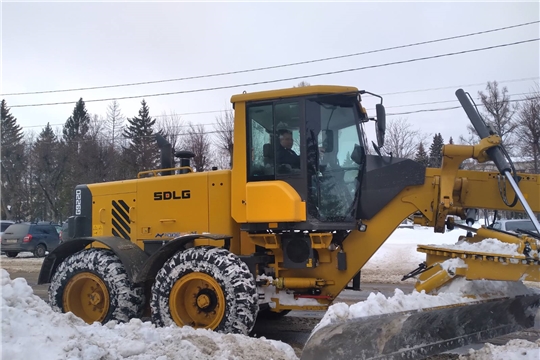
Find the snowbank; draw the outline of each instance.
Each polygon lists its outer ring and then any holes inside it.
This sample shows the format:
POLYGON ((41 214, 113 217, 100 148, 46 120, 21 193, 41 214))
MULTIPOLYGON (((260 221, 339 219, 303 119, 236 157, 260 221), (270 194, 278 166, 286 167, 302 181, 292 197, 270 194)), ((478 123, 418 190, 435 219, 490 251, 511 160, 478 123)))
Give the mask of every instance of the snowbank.
POLYGON ((529 341, 518 339, 508 341, 507 345, 497 346, 487 343, 482 349, 476 350, 470 350, 468 355, 459 357, 460 360, 536 360, 540 359, 540 339, 533 343, 529 341))
POLYGON ((64 314, 54 312, 47 303, 33 294, 32 289, 23 278, 11 279, 7 271, 1 268, 2 298, 2 359, 23 360, 37 358, 45 360, 90 359, 112 360, 121 359, 154 360, 183 359, 189 360, 226 359, 297 360, 294 350, 288 345, 279 341, 252 338, 240 335, 220 334, 208 330, 176 327, 157 328, 150 323, 135 319, 123 325, 113 322, 103 325, 96 323, 90 326, 70 313, 64 314))

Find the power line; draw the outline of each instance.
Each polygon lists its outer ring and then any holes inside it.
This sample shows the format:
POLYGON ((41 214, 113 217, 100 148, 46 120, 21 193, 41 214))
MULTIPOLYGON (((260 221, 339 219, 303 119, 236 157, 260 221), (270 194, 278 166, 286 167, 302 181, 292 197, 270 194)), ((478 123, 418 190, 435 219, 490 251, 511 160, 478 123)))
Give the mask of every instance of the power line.
MULTIPOLYGON (((477 86, 481 86, 486 84, 484 81, 483 83, 479 83, 462 85, 451 86, 434 88, 405 91, 404 91, 389 93, 379 94, 382 96, 398 95, 399 94, 412 93, 419 92, 432 91, 448 89, 452 89, 456 87, 464 87, 477 86)), ((507 83, 516 82, 539 79, 539 77, 529 77, 531 78, 511 79, 513 80, 498 81, 498 83, 507 83)))
MULTIPOLYGON (((211 110, 207 111, 199 111, 183 113, 174 113, 167 115, 157 115, 151 117, 153 118, 158 118, 171 116, 198 115, 216 113, 221 113, 225 111, 231 111, 229 110, 211 110)), ((386 106, 385 109, 391 109, 403 107, 426 105, 441 104, 459 101, 457 100, 442 100, 440 101, 435 101, 423 103, 408 104, 400 105, 386 106)), ((497 81, 499 84, 538 79, 538 77, 533 77, 529 78, 515 79, 497 81)), ((438 89, 453 89, 463 87, 483 85, 486 83, 484 81, 483 83, 463 85, 453 85, 438 89)), ((423 89, 404 91, 398 93, 380 94, 385 96, 415 92, 430 91, 434 89, 431 89, 423 89)), ((38 125, 30 125, 20 126, 24 128, 44 127, 48 124, 40 124, 38 125)), ((530 95, 534 93, 520 93, 518 94, 507 94, 511 96, 530 95)), ((48 125, 52 126, 62 126, 66 123, 55 123, 48 125)), ((207 123, 199 125, 217 125, 217 123, 207 123)), ((178 125, 178 127, 187 127, 190 125, 178 125)), ((100 119, 99 122, 103 122, 107 119, 100 119)), ((373 108, 366 110, 374 110, 373 108)))
MULTIPOLYGON (((413 111, 397 113, 389 113, 385 115, 389 116, 411 114, 425 112, 448 111, 446 110, 460 109, 463 107, 461 106, 455 106, 451 107, 442 108, 428 109, 421 109, 413 111)), ((508 102, 513 102, 526 101, 530 99, 536 99, 540 98, 540 96, 535 96, 537 97, 531 97, 527 99, 508 100, 508 102)), ((477 104, 477 106, 486 106, 482 104, 481 104, 477 104)))
MULTIPOLYGON (((428 105, 436 104, 451 103, 460 101, 456 99, 454 100, 447 100, 430 102, 418 103, 411 104, 397 105, 389 106, 385 106, 386 109, 394 108, 407 107, 415 106, 428 105)), ((532 95, 534 93, 519 93, 517 94, 509 94, 507 95, 508 97, 513 96, 532 95)), ((370 109, 373 110, 375 109, 370 109)))
POLYGON ((345 58, 381 52, 411 47, 451 40, 473 36, 515 28, 529 25, 539 23, 540 21, 533 21, 509 26, 448 37, 425 41, 396 46, 373 50, 323 58, 284 64, 248 69, 211 74, 201 75, 179 78, 169 79, 141 82, 98 86, 68 89, 39 91, 31 92, 13 93, 3 94, 3 96, 30 95, 37 94, 65 92, 100 89, 144 85, 160 83, 181 81, 222 76, 260 71, 294 66, 345 58))
MULTIPOLYGON (((368 69, 383 67, 426 60, 475 52, 516 45, 527 43, 540 40, 540 38, 534 38, 515 42, 496 45, 482 48, 478 48, 449 53, 392 62, 355 68, 347 69, 300 76, 249 83, 197 89, 162 93, 120 97, 103 99, 97 99, 87 100, 84 102, 96 102, 141 98, 191 93, 211 91, 258 85, 267 84, 300 79, 350 72, 368 69)), ((36 104, 11 105, 10 108, 23 107, 31 107, 57 105, 71 104, 74 102, 71 101, 67 102, 44 103, 36 104)))
MULTIPOLYGON (((412 111, 395 113, 387 113, 386 116, 393 116, 410 114, 426 112, 432 112, 445 111, 457 109, 461 109, 461 106, 454 106, 450 107, 439 108, 429 109, 421 109, 412 111)), ((433 102, 425 103, 413 104, 397 106, 393 106, 393 108, 399 107, 412 106, 443 103, 454 102, 459 100, 448 100, 446 101, 433 102)), ((525 99, 520 99, 508 100, 508 102, 515 102, 526 101, 530 99, 536 99, 540 98, 540 96, 536 96, 525 99)), ((215 130, 204 132, 209 134, 213 133, 217 133, 224 132, 226 131, 215 130)), ((207 123, 205 124, 197 124, 204 126, 214 126, 219 123, 207 123)), ((522 93, 520 94, 513 94, 507 96, 530 95, 534 93, 522 93)), ((22 128, 41 127, 46 125, 34 125, 32 126, 22 126, 22 128)), ((176 128, 188 127, 191 125, 178 125, 173 127, 176 128)), ((169 134, 176 136, 187 135, 182 133, 178 133, 176 134, 169 134)), ((60 125, 61 126, 65 124, 59 123, 57 124, 48 124, 51 126, 56 125, 56 126, 60 125)), ((485 105, 481 104, 477 104, 477 106, 484 107, 485 105)), ((391 108, 390 106, 385 108, 391 108)), ((90 141, 89 139, 84 141, 90 141)))
MULTIPOLYGON (((398 113, 388 113, 385 115, 390 116, 400 115, 424 112, 432 112, 453 110, 463 108, 460 106, 453 106, 455 107, 450 107, 430 109, 422 109, 414 111, 398 113)), ((180 133, 166 134, 166 136, 177 136, 200 135, 222 133, 227 132, 222 130, 210 130, 203 133, 198 132, 186 133, 180 133)), ((145 138, 151 138, 155 137, 155 134, 151 135, 147 135, 132 137, 127 137, 124 135, 120 135, 114 138, 118 141, 125 140, 129 140, 145 138)), ((109 140, 113 137, 104 137, 100 139, 89 139, 69 140, 65 142, 72 143, 79 143, 91 141, 98 141, 109 140)), ((525 101, 531 99, 536 99, 540 98, 540 96, 536 96, 528 99, 509 100, 509 102, 514 102, 525 101)), ((40 143, 45 143, 50 144, 54 142, 49 141, 43 141, 40 143)), ((484 106, 483 104, 479 104, 476 106, 484 106)), ((209 124, 202 124, 205 125, 211 125, 209 124)))
MULTIPOLYGON (((459 100, 443 100, 439 101, 420 103, 407 104, 399 105, 385 106, 386 109, 394 108, 429 105, 456 102, 459 100)), ((205 111, 173 114, 167 115, 160 115, 152 116, 152 118, 158 118, 172 116, 197 115, 201 114, 216 113, 220 113, 227 110, 214 110, 210 111, 205 111)), ((37 125, 20 126, 23 128, 28 128, 43 127, 48 124, 41 124, 37 125)), ((507 97, 515 96, 530 95, 535 93, 520 93, 516 94, 508 94, 507 97)), ((213 126, 219 123, 211 122, 213 123, 204 123, 199 125, 207 126, 211 125, 213 126)), ((66 123, 54 123, 48 125, 52 126, 62 126, 66 123)), ((470 85, 454 85, 447 88, 465 87, 470 85)), ((423 91, 427 91, 431 89, 426 89, 424 90, 413 90, 408 92, 423 91)), ((509 80, 507 81, 497 81, 499 83, 511 82, 515 80, 509 80)), ((174 127, 188 127, 191 125, 178 125, 174 127)), ((101 119, 97 122, 102 122, 106 121, 106 119, 101 119)), ((376 110, 373 108, 369 108, 366 110, 376 110)), ((527 78, 530 79, 538 79, 536 78, 527 78)), ((450 109, 456 108, 455 106, 450 109)), ((429 109, 424 111, 430 111, 429 109)), ((479 84, 483 85, 484 83, 479 84)))

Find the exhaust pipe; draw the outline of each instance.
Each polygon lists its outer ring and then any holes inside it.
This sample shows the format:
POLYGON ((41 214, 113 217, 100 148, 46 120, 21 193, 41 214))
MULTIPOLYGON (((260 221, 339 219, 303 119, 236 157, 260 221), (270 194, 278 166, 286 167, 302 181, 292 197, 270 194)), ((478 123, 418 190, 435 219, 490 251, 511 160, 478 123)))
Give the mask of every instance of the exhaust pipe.
MULTIPOLYGON (((160 147, 160 151, 161 169, 173 168, 172 151, 172 146, 163 136, 159 134, 155 134, 156 139, 159 149, 160 147)), ((166 171, 162 171, 161 174, 163 176, 171 175, 173 171, 170 170, 166 171)))

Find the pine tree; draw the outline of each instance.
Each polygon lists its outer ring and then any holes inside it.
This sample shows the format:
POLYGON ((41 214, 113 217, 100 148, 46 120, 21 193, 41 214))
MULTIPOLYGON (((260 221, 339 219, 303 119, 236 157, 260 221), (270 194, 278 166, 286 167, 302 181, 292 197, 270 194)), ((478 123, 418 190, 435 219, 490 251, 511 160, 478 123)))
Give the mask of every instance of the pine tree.
POLYGON ((429 164, 429 158, 427 153, 424 147, 423 143, 419 143, 416 155, 415 156, 415 161, 416 161, 423 165, 427 167, 429 164))
POLYGON ((450 137, 449 142, 449 144, 454 144, 454 141, 452 137, 450 137))
POLYGON ((2 183, 1 190, 2 218, 13 219, 18 219, 23 215, 20 210, 22 196, 21 191, 23 174, 25 170, 25 158, 23 137, 24 135, 21 126, 17 124, 17 119, 11 114, 9 109, 5 100, 2 100, 0 112, 1 114, 1 142, 0 146, 1 158, 1 179, 2 183))
POLYGON ((130 140, 128 148, 124 149, 125 161, 130 165, 131 171, 137 172, 151 169, 156 167, 159 156, 158 148, 155 140, 153 127, 156 121, 150 115, 150 110, 144 99, 141 102, 141 107, 139 111, 139 116, 127 119, 128 123, 124 131, 124 136, 130 140))
POLYGON ((68 153, 62 150, 61 145, 57 137, 49 123, 40 133, 32 148, 33 174, 33 179, 38 188, 40 196, 36 199, 37 203, 34 207, 34 217, 38 217, 44 219, 62 221, 67 214, 61 214, 61 210, 63 206, 60 195, 64 187, 65 174, 65 170, 67 162, 68 153))
POLYGON ((351 157, 351 153, 349 152, 347 152, 347 154, 342 166, 342 167, 346 168, 355 167, 356 165, 352 159, 351 157))
POLYGON ((439 133, 434 135, 433 141, 430 147, 429 160, 429 166, 432 167, 437 168, 441 166, 442 162, 442 149, 444 145, 444 142, 441 134, 439 133))
POLYGON ((74 107, 72 115, 68 118, 64 126, 63 133, 64 140, 67 142, 80 140, 84 138, 87 133, 89 129, 90 117, 86 109, 85 104, 81 97, 74 107))

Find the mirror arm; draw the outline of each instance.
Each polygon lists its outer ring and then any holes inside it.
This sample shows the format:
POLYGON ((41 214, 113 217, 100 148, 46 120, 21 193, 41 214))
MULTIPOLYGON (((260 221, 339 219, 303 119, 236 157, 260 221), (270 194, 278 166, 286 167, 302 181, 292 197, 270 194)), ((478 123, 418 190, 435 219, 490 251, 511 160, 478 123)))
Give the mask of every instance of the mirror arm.
POLYGON ((365 90, 360 90, 359 93, 362 94, 369 94, 376 97, 380 98, 381 102, 381 104, 383 103, 383 99, 382 96, 369 92, 365 90))

